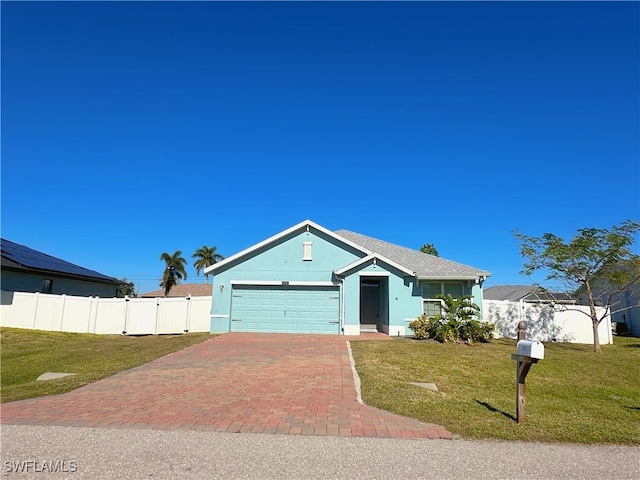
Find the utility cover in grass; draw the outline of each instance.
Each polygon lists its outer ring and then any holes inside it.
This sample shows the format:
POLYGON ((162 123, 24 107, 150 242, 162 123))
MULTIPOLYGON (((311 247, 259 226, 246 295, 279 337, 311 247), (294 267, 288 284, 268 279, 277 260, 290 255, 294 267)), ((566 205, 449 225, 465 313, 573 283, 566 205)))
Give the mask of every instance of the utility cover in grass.
POLYGON ((407 382, 409 383, 416 386, 437 392, 438 390, 436 384, 432 383, 412 382, 407 382))
POLYGON ((37 379, 37 381, 50 380, 55 379, 62 378, 67 376, 76 375, 76 373, 72 373, 52 372, 47 372, 40 375, 37 379))

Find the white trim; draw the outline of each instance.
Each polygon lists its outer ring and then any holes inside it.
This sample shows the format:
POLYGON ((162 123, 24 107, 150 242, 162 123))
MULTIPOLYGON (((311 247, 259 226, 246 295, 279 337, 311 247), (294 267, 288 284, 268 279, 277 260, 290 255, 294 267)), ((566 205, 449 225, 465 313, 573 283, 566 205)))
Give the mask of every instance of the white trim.
POLYGON ((344 335, 352 335, 359 336, 360 334, 360 326, 359 324, 357 325, 344 325, 344 335))
POLYGON ((388 329, 388 335, 392 337, 401 336, 405 336, 406 334, 406 330, 404 326, 397 326, 393 325, 393 326, 390 325, 388 329))
POLYGON ((242 251, 204 269, 204 274, 211 274, 222 267, 252 252, 277 241, 286 236, 298 230, 306 228, 308 233, 309 226, 343 243, 348 245, 365 254, 370 254, 370 251, 355 243, 309 220, 301 222, 242 251))
POLYGON ((389 272, 369 271, 361 271, 357 273, 360 276, 381 277, 389 277, 390 273, 389 272))
POLYGON ((210 318, 229 318, 230 315, 226 314, 212 314, 211 313, 210 318))
POLYGON ((401 265, 388 259, 387 258, 375 253, 372 253, 346 266, 333 272, 337 275, 342 275, 346 272, 370 261, 378 260, 383 262, 401 271, 409 276, 413 276, 416 274, 414 272, 409 270, 401 265))
POLYGON ((455 281, 472 280, 476 280, 479 276, 453 276, 439 275, 437 276, 419 276, 417 277, 419 281, 437 281, 444 282, 455 281))
MULTIPOLYGON (((276 281, 268 280, 270 281, 256 280, 231 280, 230 283, 233 287, 234 285, 243 286, 283 286, 283 281, 276 281)), ((288 283, 284 283, 284 286, 288 285, 291 286, 322 286, 339 287, 341 283, 329 281, 289 281, 288 283)))

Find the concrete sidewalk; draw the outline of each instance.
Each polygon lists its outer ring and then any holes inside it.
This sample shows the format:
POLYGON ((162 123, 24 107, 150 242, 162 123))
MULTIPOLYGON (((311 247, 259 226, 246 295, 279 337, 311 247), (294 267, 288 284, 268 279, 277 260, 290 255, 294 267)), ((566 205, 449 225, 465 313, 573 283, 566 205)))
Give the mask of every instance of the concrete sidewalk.
POLYGON ((3 404, 1 411, 1 423, 27 425, 211 431, 366 437, 428 438, 452 439, 452 434, 439 426, 420 422, 358 403, 347 345, 349 337, 325 335, 261 334, 230 333, 220 336, 136 368, 112 376, 63 395, 33 399, 3 404))

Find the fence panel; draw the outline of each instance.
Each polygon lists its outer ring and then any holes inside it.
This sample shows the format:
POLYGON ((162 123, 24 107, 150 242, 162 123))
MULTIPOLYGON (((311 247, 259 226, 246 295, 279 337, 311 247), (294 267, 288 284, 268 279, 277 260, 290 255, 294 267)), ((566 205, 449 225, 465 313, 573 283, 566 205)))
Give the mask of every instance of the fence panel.
POLYGON ((54 330, 61 331, 62 318, 64 309, 65 296, 48 294, 40 294, 37 302, 37 306, 33 328, 39 330, 54 330))
POLYGON ((190 300, 186 298, 169 298, 159 299, 158 305, 157 322, 157 334, 172 334, 183 333, 187 328, 187 324, 189 305, 190 300))
POLYGON ((210 332, 211 326, 210 318, 212 297, 192 297, 189 312, 189 317, 187 326, 188 332, 210 332))
POLYGON ((124 299, 112 298, 99 298, 96 307, 94 330, 92 333, 101 334, 122 334, 125 328, 126 308, 126 303, 124 299))
POLYGON ((137 298, 131 299, 127 302, 128 308, 126 326, 126 333, 129 335, 134 335, 157 334, 157 321, 158 299, 154 298, 137 298))
POLYGON ((12 327, 16 328, 33 329, 37 306, 37 299, 39 294, 16 292, 8 292, 2 291, 2 300, 1 321, 2 326, 12 327))
POLYGON ((65 296, 64 301, 64 307, 60 329, 61 331, 79 333, 86 333, 88 325, 87 321, 90 317, 92 306, 92 297, 65 296))

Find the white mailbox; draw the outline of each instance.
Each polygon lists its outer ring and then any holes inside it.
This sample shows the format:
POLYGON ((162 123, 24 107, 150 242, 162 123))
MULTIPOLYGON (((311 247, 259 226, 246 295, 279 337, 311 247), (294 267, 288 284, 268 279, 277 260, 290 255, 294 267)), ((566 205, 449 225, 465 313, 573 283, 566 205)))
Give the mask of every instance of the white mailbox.
POLYGON ((519 355, 537 359, 544 359, 544 346, 541 342, 537 341, 520 340, 517 344, 517 355, 519 355))

